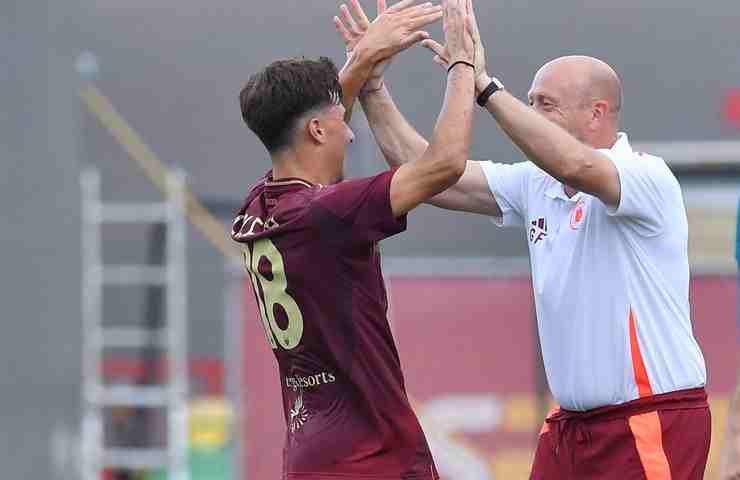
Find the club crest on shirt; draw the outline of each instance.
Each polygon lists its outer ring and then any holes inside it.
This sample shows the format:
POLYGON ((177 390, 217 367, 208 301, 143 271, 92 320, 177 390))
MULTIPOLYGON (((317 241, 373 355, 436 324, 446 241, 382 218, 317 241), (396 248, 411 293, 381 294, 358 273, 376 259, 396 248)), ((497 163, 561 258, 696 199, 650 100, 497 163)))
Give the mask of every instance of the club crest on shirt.
POLYGON ((570 224, 570 228, 574 230, 578 229, 584 220, 586 211, 585 207, 585 203, 583 199, 579 199, 576 204, 576 205, 571 213, 570 224))

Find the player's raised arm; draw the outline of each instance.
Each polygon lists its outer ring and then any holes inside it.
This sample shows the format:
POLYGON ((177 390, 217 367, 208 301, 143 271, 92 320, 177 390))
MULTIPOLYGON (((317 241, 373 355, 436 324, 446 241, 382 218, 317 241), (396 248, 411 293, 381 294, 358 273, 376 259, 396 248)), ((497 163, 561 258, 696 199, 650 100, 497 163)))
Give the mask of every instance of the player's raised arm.
POLYGON ((475 45, 469 28, 470 20, 471 0, 446 0, 444 7, 444 29, 451 61, 448 71, 445 100, 429 145, 419 159, 403 164, 393 177, 390 190, 391 205, 394 215, 400 216, 437 194, 455 184, 464 173, 469 151, 472 133, 473 105, 470 99, 474 93, 475 62, 475 45))
MULTIPOLYGON (((394 55, 376 64, 360 92, 359 97, 372 131, 384 157, 390 166, 395 167, 420 158, 430 144, 407 120, 396 106, 384 80, 384 75, 394 55)), ((426 202, 442 208, 498 216, 500 211, 479 163, 475 161, 468 161, 463 176, 452 186, 426 202)), ((334 18, 335 25, 345 44, 349 55, 354 49, 367 50, 366 45, 375 45, 379 42, 388 41, 388 37, 376 36, 372 39, 368 34, 371 24, 367 21, 367 17, 358 1, 352 0, 351 9, 343 5, 340 9, 340 15, 334 18)), ((481 42, 477 41, 475 55, 476 71, 485 72, 485 55, 481 42)), ((382 15, 386 8, 386 0, 378 0, 378 16, 382 15)), ((424 31, 418 38, 426 43, 428 37, 424 31)), ((478 33, 473 31, 474 39, 478 33)), ((440 45, 434 42, 429 45, 440 45)), ((444 52, 444 46, 439 49, 444 52)))
POLYGON ((370 78, 380 77, 394 55, 425 39, 429 39, 429 34, 421 29, 439 20, 442 16, 442 8, 429 2, 418 5, 414 3, 418 0, 404 0, 386 9, 385 0, 378 0, 378 16, 371 24, 357 0, 352 0, 350 4, 354 17, 345 3, 340 6, 340 14, 345 22, 334 16, 334 22, 345 42, 348 60, 340 72, 340 80, 343 90, 343 103, 347 112, 345 118, 349 120, 354 102, 363 87, 370 78), (364 37, 365 41, 360 45, 359 40, 364 37))

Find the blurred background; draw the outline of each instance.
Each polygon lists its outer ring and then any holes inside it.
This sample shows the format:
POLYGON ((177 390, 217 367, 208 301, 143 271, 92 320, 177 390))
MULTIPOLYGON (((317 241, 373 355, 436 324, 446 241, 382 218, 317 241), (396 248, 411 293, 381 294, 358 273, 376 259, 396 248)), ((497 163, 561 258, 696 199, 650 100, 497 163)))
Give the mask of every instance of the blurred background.
MULTIPOLYGON (((3 333, 0 337, 0 468, 4 479, 127 479, 184 478, 217 480, 278 478, 284 429, 275 363, 266 344, 248 286, 214 229, 211 214, 226 228, 252 182, 270 166, 268 154, 241 122, 237 96, 248 76, 278 57, 327 55, 341 65, 345 52, 332 24, 340 0, 219 0, 208 2, 160 0, 2 1, 0 20, 2 71, 0 130, 0 266, 3 333), (157 161, 183 174, 188 190, 158 167, 157 161), (189 219, 177 207, 177 198, 188 205, 189 219)), ((706 478, 718 478, 718 455, 738 366, 737 273, 734 251, 740 172, 740 2, 711 0, 698 4, 687 0, 519 2, 476 2, 487 51, 489 68, 516 95, 524 99, 534 72, 547 60, 566 54, 587 54, 607 60, 621 75, 625 89, 624 128, 640 149, 665 157, 681 182, 689 214, 693 323, 708 365, 715 434, 706 478)), ((522 231, 495 229, 488 219, 422 207, 410 216, 408 233, 384 242, 385 270, 391 297, 391 319, 411 396, 429 437, 445 479, 527 479, 533 448, 548 402, 535 330, 526 245, 522 231)), ((395 60, 387 81, 402 111, 422 133, 430 134, 442 101, 444 77, 425 49, 415 48, 395 60)), ((514 162, 523 158, 482 111, 477 118, 472 158, 514 162)), ((348 155, 348 176, 372 175, 385 167, 359 109, 352 122, 357 138, 348 155)), ((375 1, 362 1, 372 15, 375 1)), ((439 25, 430 32, 440 40, 439 25)))

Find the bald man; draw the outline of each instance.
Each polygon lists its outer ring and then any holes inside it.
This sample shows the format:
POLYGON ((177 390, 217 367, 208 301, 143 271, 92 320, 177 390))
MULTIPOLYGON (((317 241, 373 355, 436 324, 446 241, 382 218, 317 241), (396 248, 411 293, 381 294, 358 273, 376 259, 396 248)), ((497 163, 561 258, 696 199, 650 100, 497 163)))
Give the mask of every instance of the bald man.
MULTIPOLYGON (((688 294, 687 220, 679 183, 661 158, 632 150, 626 133, 619 132, 623 90, 618 76, 606 62, 586 56, 567 56, 548 62, 536 73, 528 94, 529 107, 508 93, 501 82, 487 74, 483 44, 473 15, 472 27, 475 40, 476 102, 485 108, 530 161, 515 164, 469 161, 459 182, 428 202, 443 208, 487 215, 499 226, 524 226, 529 247, 540 341, 550 390, 560 406, 548 415, 539 437, 530 479, 703 479, 710 442, 710 414, 705 390, 706 370, 702 353, 693 335, 688 294)), ((370 125, 388 163, 393 167, 421 157, 429 143, 407 122, 396 107, 383 79, 386 63, 375 70, 359 96, 370 125)), ((349 51, 365 31, 367 22, 357 22, 342 8, 343 21, 334 19, 349 51)), ((423 45, 434 51, 436 62, 447 68, 450 58, 444 46, 427 39, 423 45)))

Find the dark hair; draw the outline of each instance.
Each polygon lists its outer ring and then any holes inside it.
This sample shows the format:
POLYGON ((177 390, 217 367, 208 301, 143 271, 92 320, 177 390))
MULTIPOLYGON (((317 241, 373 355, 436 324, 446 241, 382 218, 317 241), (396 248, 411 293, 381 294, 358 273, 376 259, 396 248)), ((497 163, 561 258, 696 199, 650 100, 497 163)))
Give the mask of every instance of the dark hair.
POLYGON ((239 95, 242 117, 249 128, 256 134, 271 153, 291 144, 293 131, 296 122, 301 116, 312 110, 341 102, 342 90, 339 82, 337 68, 331 60, 323 56, 317 60, 301 58, 275 61, 259 72, 251 76, 239 95))

